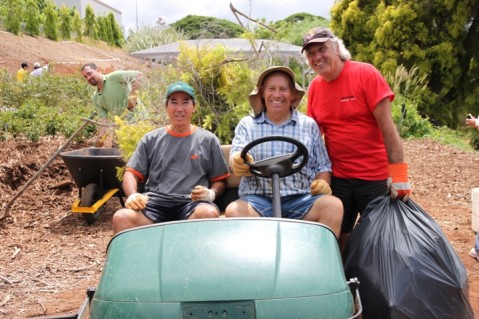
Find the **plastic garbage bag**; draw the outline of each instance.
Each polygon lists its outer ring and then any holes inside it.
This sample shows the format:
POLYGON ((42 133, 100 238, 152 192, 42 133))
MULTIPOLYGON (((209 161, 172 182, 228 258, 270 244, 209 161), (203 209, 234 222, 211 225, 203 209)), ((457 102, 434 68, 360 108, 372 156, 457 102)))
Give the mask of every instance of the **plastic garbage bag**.
POLYGON ((358 277, 360 283, 359 287, 363 306, 363 318, 367 319, 408 318, 474 319, 474 314, 469 301, 469 291, 466 269, 436 222, 411 199, 405 203, 400 200, 391 201, 388 195, 373 200, 366 209, 359 223, 351 234, 344 252, 346 278, 358 277))

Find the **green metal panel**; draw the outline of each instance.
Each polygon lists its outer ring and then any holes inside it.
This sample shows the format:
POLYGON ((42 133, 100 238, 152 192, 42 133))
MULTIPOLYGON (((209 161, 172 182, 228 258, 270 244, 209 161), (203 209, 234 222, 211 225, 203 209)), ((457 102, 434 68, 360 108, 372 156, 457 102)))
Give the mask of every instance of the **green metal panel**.
POLYGON ((132 309, 155 307, 161 308, 165 304, 171 305, 177 303, 176 312, 179 317, 181 302, 224 302, 254 300, 258 318, 279 318, 274 312, 283 313, 296 309, 294 313, 311 313, 316 318, 322 318, 317 311, 323 312, 332 318, 347 318, 353 314, 353 300, 343 272, 342 263, 335 236, 329 229, 319 224, 285 219, 258 218, 240 219, 221 219, 189 221, 159 224, 124 232, 112 239, 101 279, 92 303, 92 310, 98 307, 106 310, 108 301, 115 303, 111 308, 118 307, 118 303, 128 303, 132 309))

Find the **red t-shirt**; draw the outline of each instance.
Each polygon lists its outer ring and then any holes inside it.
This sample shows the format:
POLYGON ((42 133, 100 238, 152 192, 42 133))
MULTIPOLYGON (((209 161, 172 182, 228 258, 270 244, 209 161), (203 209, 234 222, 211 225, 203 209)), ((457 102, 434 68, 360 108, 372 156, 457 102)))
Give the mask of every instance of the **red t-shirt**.
POLYGON ((354 178, 366 180, 379 180, 388 178, 388 159, 382 133, 373 114, 374 109, 380 101, 387 97, 393 102, 394 95, 386 81, 376 68, 370 64, 352 61, 347 61, 340 74, 335 80, 328 82, 317 76, 310 84, 308 95, 308 115, 315 119, 324 135, 325 142, 332 164, 332 174, 336 177, 349 179, 354 178))

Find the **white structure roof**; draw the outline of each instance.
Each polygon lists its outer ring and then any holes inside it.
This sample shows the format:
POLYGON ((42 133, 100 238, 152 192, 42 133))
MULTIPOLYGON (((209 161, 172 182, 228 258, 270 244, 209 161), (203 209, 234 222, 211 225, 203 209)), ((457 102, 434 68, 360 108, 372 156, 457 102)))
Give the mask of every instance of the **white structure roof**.
POLYGON ((255 49, 262 53, 267 52, 274 57, 281 56, 289 58, 301 58, 301 48, 302 47, 286 43, 270 40, 255 40, 255 47, 254 49, 249 40, 238 38, 233 38, 231 39, 204 39, 186 40, 159 46, 130 53, 131 56, 143 59, 155 61, 174 58, 179 54, 179 49, 180 43, 185 43, 189 46, 201 47, 202 48, 207 46, 214 48, 219 45, 224 46, 228 51, 241 53, 244 55, 252 55, 256 54, 255 49))

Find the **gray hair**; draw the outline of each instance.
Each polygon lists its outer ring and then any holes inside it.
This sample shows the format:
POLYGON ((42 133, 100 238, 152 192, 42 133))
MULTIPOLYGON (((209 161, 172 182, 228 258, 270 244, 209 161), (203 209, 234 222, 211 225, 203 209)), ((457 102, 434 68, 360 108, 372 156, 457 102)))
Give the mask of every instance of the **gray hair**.
POLYGON ((351 55, 348 49, 346 48, 342 39, 335 37, 334 38, 330 40, 330 41, 336 45, 339 50, 339 56, 342 61, 352 60, 351 59, 351 55))

